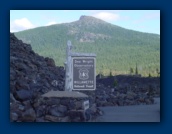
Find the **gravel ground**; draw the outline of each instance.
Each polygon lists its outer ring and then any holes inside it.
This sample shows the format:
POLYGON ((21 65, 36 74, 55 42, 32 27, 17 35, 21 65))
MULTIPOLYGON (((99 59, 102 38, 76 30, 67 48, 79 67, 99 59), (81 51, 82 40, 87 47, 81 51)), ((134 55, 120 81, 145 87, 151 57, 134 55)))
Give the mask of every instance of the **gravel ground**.
POLYGON ((103 111, 104 115, 97 118, 96 122, 160 122, 160 98, 154 98, 155 102, 155 104, 149 105, 141 105, 129 106, 111 107, 101 107, 99 108, 103 111))

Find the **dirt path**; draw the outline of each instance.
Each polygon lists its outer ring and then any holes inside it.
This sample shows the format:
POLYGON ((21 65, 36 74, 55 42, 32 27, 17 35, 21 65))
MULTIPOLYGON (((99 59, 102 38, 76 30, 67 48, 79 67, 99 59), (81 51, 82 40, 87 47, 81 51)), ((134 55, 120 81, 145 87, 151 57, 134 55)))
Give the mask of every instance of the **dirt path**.
POLYGON ((104 113, 104 115, 99 117, 96 122, 160 122, 160 98, 155 98, 155 104, 151 105, 145 105, 129 106, 111 107, 100 107, 100 108, 104 113))

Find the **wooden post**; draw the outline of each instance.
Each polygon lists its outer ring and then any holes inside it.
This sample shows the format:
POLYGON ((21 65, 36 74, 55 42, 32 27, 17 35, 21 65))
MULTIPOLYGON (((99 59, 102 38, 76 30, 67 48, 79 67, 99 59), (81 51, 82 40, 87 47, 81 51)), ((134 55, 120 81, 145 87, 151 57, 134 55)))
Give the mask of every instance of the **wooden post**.
POLYGON ((72 91, 72 77, 71 74, 72 76, 71 71, 72 71, 71 66, 72 68, 71 63, 72 65, 71 60, 71 52, 72 46, 71 41, 69 41, 67 42, 66 55, 65 70, 66 71, 65 74, 65 91, 72 91))

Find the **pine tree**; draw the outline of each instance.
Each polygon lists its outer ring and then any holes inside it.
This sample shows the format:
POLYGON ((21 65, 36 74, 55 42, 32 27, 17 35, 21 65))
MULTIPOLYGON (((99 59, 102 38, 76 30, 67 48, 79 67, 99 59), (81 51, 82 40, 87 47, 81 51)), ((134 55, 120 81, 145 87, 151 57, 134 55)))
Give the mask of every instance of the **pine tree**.
POLYGON ((161 76, 160 75, 159 69, 157 67, 156 69, 157 77, 161 76))
POLYGON ((136 65, 135 74, 138 75, 138 73, 137 62, 136 65))
POLYGON ((130 68, 130 74, 132 75, 134 72, 133 68, 130 68))
POLYGON ((113 75, 112 76, 112 71, 110 69, 110 73, 109 76, 112 77, 113 75))
POLYGON ((150 73, 149 72, 149 77, 152 77, 150 73))

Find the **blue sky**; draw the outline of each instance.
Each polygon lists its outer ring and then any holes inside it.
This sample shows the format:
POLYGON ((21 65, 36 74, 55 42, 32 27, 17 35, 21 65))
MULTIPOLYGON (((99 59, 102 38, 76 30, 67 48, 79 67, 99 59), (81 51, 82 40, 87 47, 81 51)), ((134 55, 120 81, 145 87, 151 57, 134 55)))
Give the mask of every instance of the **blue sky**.
POLYGON ((124 28, 130 29, 143 32, 160 34, 160 10, 10 10, 10 32, 15 32, 24 30, 28 29, 42 26, 46 26, 54 24, 66 23, 75 21, 79 20, 80 16, 83 15, 92 16, 103 20, 112 24, 120 26, 124 28))

